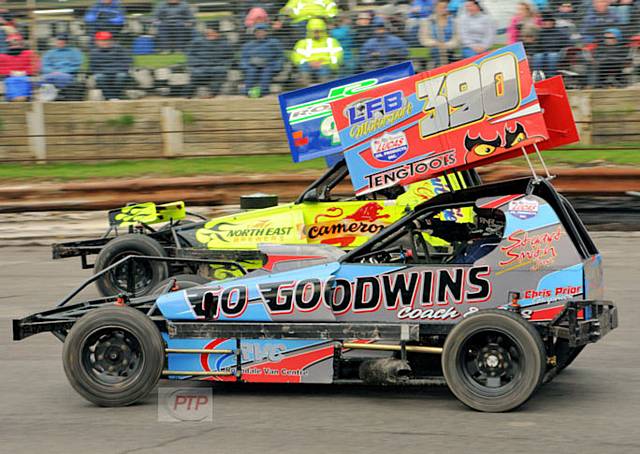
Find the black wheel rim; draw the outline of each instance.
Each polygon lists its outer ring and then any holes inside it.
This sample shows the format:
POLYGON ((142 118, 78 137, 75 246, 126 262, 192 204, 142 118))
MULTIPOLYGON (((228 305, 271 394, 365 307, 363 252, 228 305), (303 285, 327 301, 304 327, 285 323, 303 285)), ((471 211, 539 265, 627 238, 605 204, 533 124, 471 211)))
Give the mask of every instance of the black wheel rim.
POLYGON ((505 394, 516 387, 522 376, 525 366, 525 360, 522 346, 508 333, 497 330, 485 330, 468 335, 463 343, 457 363, 463 378, 469 387, 479 394, 486 396, 496 396, 505 394))
POLYGON ((143 349, 137 337, 127 330, 121 327, 105 327, 94 331, 87 336, 82 345, 81 360, 82 366, 87 374, 95 381, 104 385, 110 385, 121 384, 133 381, 140 373, 143 367, 144 360, 143 349))
MULTIPOLYGON (((120 292, 131 293, 131 289, 138 295, 149 287, 153 280, 153 272, 151 263, 147 260, 130 260, 118 266, 109 273, 109 279, 112 285, 120 292), (134 279, 134 283, 129 282, 130 277, 134 279)), ((128 256, 135 255, 140 255, 139 253, 129 252, 125 252, 114 257, 112 264, 128 256)))

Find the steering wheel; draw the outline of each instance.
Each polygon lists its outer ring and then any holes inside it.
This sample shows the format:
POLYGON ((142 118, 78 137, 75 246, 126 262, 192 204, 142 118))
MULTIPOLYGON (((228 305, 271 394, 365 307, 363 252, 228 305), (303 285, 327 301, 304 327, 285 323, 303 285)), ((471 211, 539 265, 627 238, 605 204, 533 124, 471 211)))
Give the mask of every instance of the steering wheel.
POLYGON ((392 254, 399 254, 399 258, 404 261, 411 257, 410 251, 406 251, 402 246, 396 246, 394 247, 371 252, 360 256, 360 260, 370 263, 395 263, 393 259, 392 254))
POLYGON ((412 245, 415 255, 414 260, 419 262, 420 252, 423 251, 425 260, 429 257, 428 246, 426 241, 421 231, 413 231, 411 237, 412 241, 412 245))

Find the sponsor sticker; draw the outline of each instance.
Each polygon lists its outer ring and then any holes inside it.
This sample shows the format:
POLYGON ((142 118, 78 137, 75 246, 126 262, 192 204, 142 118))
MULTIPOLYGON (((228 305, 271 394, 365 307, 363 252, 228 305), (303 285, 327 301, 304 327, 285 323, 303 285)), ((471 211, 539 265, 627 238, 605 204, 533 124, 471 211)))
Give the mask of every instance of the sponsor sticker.
POLYGON ((371 145, 374 158, 383 162, 394 162, 405 154, 408 150, 408 142, 405 133, 399 130, 397 133, 385 133, 379 138, 372 140, 371 145))
POLYGON ((520 199, 514 200, 509 203, 508 210, 511 215, 517 218, 522 220, 526 220, 536 216, 539 210, 539 203, 537 200, 525 197, 520 199))

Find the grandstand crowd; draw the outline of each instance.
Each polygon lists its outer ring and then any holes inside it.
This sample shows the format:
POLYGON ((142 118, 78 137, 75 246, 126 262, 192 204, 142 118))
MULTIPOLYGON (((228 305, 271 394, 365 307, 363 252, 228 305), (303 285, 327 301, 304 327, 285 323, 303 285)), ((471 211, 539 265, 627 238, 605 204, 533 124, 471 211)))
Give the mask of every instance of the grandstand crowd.
POLYGON ((420 70, 432 68, 509 43, 523 42, 536 79, 562 73, 573 88, 623 87, 637 82, 640 63, 640 0, 536 0, 516 2, 508 0, 418 0, 408 1, 344 0, 291 0, 284 2, 233 1, 227 11, 206 14, 185 0, 161 0, 149 14, 129 14, 118 0, 99 0, 71 19, 46 22, 37 39, 29 39, 29 22, 20 20, 0 2, 0 91, 5 101, 27 101, 37 97, 43 100, 123 99, 151 95, 194 97, 210 97, 228 93, 258 97, 412 59, 420 70), (501 25, 494 16, 503 8, 512 11, 501 25), (145 66, 144 56, 156 56, 152 67, 145 66), (35 41, 37 49, 28 48, 35 41))

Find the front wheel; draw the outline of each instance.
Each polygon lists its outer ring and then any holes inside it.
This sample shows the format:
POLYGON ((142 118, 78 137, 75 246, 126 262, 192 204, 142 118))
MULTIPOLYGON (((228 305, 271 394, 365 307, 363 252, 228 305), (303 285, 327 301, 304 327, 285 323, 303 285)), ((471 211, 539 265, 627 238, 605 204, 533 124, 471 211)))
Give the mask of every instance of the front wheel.
POLYGON ((153 390, 161 376, 164 364, 164 344, 159 330, 151 320, 140 312, 128 307, 111 306, 96 309, 83 316, 72 328, 64 343, 63 354, 63 366, 70 384, 82 397, 99 406, 114 407, 130 405, 144 398, 153 390))
POLYGON ((445 341, 442 359, 442 367, 447 384, 454 395, 462 402, 475 410, 487 412, 502 412, 514 409, 526 402, 541 384, 545 369, 546 357, 544 346, 539 334, 532 326, 518 315, 502 310, 486 310, 470 316, 455 326, 445 341))

